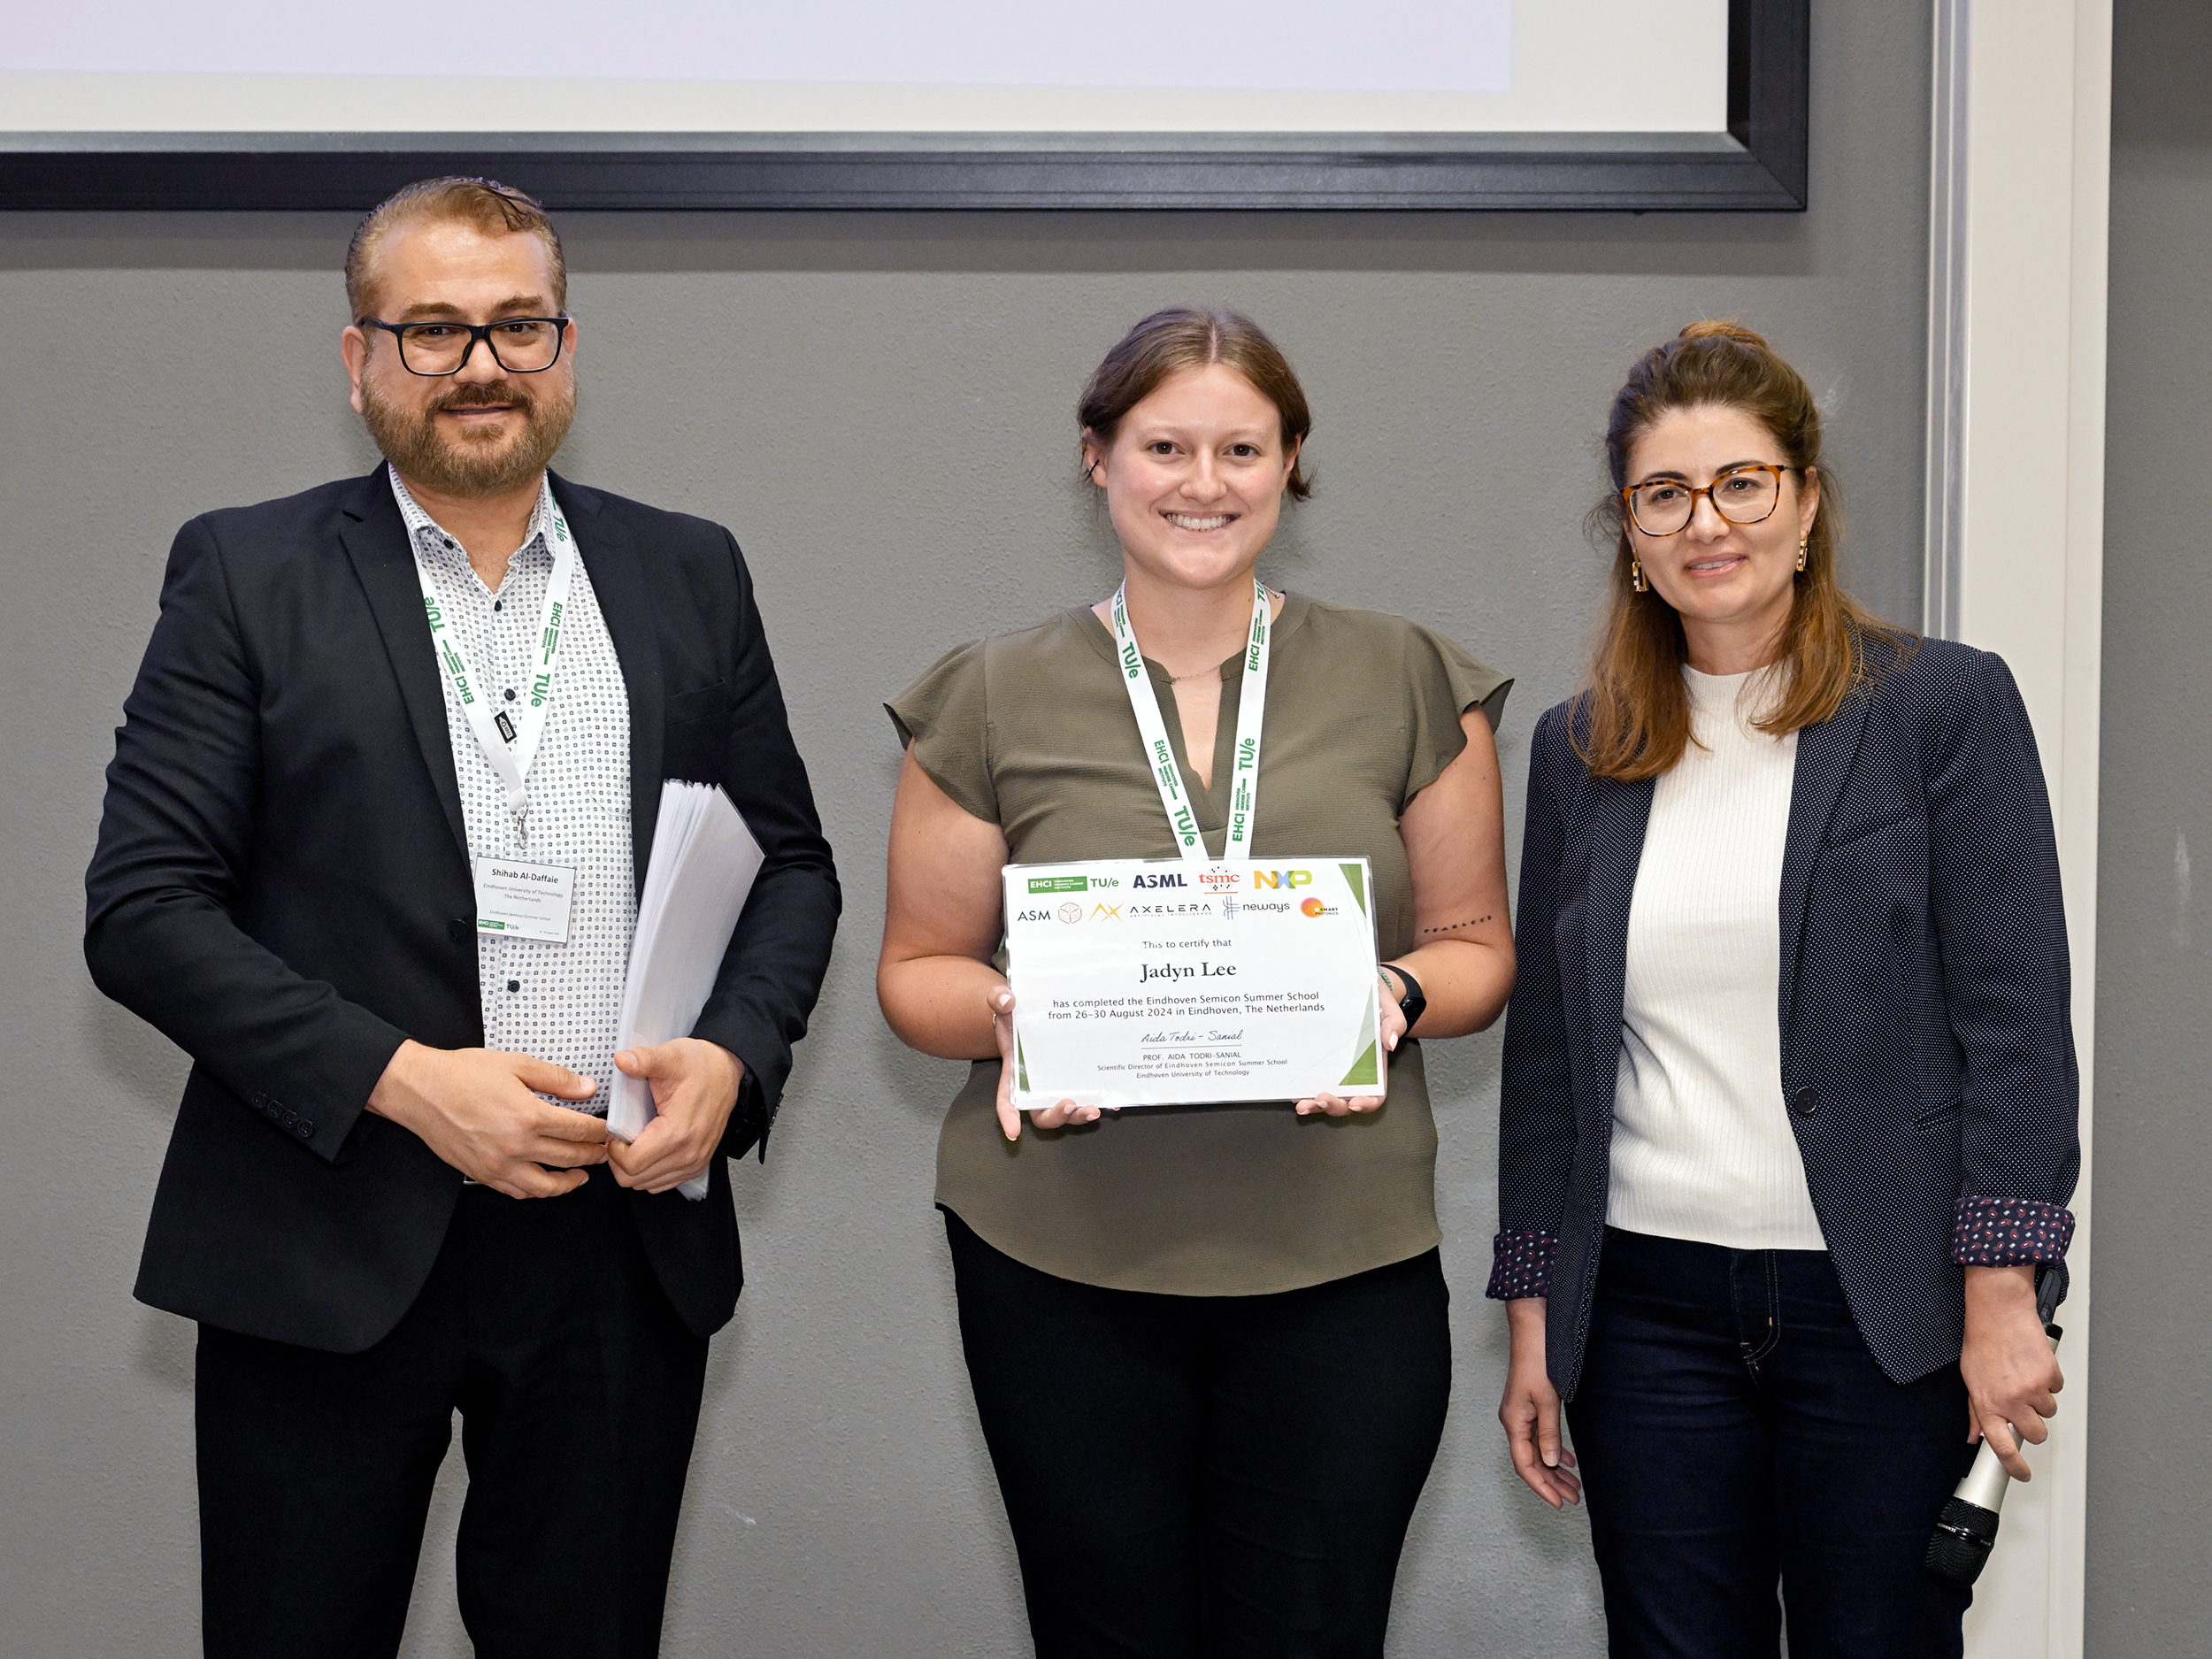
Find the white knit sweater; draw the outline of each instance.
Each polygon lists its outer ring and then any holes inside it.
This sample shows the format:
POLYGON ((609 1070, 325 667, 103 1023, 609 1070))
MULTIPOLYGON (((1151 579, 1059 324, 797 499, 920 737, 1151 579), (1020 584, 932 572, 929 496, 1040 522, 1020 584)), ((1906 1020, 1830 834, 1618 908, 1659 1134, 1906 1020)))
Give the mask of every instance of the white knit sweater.
POLYGON ((1627 931, 1624 1028, 1610 1155, 1609 1223, 1635 1232, 1743 1248, 1825 1248, 1782 1093, 1778 1003, 1780 886, 1797 737, 1771 737, 1752 727, 1765 676, 1707 676, 1686 666, 1694 741, 1677 766, 1657 780, 1627 931))

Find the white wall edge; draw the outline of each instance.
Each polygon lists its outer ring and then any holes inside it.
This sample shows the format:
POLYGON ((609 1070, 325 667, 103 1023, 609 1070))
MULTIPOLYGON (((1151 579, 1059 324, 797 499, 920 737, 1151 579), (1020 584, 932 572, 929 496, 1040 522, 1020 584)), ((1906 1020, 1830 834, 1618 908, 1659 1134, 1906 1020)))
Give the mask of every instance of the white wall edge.
POLYGON ((2058 1494, 2050 1585, 2052 1655, 2078 1659, 2085 1647, 2086 1506, 2090 1452, 2087 1416, 2091 1270, 2101 748, 2101 618, 2106 426, 2113 0, 2078 0, 2076 19, 2072 242, 2072 314, 2069 339, 2070 415, 2064 664, 2064 771, 2057 801, 2074 973, 2072 1002, 2080 1069, 2082 1171, 2073 1206, 2078 1223, 2069 1262, 2078 1278, 2067 1315, 2067 1417, 2072 1432, 2059 1441, 2054 1458, 2058 1494))
POLYGON ((2081 1659, 2084 1638, 2089 1326, 2093 1305, 2092 1184, 2107 287, 2112 0, 2009 0, 1971 30, 1971 0, 1939 0, 1932 173, 1927 627, 2002 654, 2015 672, 2038 733, 2056 825, 2073 966, 2073 1020, 2081 1074, 2082 1177, 2076 1194, 2071 1293, 2061 1313, 2067 1385, 2047 1447, 2031 1455, 2039 1478, 2008 1502, 2002 1533, 1967 1623, 1969 1659, 2081 1659))
POLYGON ((1933 637, 1953 637, 1957 627, 1964 492, 1955 487, 1962 472, 1966 411, 1967 131, 1970 0, 1935 0, 1931 141, 1924 631, 1933 637))

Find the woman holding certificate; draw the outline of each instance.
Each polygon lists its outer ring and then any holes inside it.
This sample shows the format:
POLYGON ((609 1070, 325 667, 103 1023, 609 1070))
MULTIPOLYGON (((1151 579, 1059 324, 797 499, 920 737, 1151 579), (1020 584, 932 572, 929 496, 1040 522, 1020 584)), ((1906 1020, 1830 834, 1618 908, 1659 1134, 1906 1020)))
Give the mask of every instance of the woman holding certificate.
POLYGON ((1079 405, 1082 462, 1122 544, 1125 582, 1113 596, 948 653, 888 706, 906 749, 893 820, 879 1000, 896 1033, 923 1052, 976 1062, 941 1135, 937 1191, 950 1240, 966 1360, 1019 1555, 1040 1655, 1379 1655, 1402 1539, 1441 1434, 1451 1362, 1432 1187, 1436 1141, 1417 1041, 1482 1029, 1501 1012, 1513 977, 1493 728, 1509 683, 1446 639, 1408 620, 1267 589, 1255 575, 1286 496, 1303 499, 1307 401, 1286 361, 1256 326, 1233 313, 1179 307, 1141 321, 1100 365, 1079 405), (1016 1004, 1004 969, 1027 984, 1019 923, 1093 943, 1098 992, 1016 1004), (1046 1074, 1056 1019, 1097 1032, 1082 1084, 1046 1074), (1338 1045, 1325 1076, 1297 1056, 1300 1030, 1338 1045), (1250 1097, 1226 1104, 1175 1103, 1173 1076, 1213 1102, 1250 1077, 1250 1097), (1096 1100, 1165 1102, 1102 1111, 1096 1100))
POLYGON ((1839 588, 1836 488, 1822 462, 1820 418, 1804 380, 1755 333, 1702 322, 1642 357, 1615 399, 1606 437, 1615 492, 1601 511, 1617 540, 1608 617, 1587 690, 1546 713, 1534 735, 1518 902, 1523 972, 1509 1011, 1502 1091, 1500 1228, 1490 1295, 1509 1301, 1512 1357, 1501 1414, 1521 1477, 1554 1506, 1577 1499, 1578 1453, 1615 1656, 1776 1654, 1784 1632, 1793 1659, 1960 1655, 1967 1596, 1922 1571, 1932 1531, 1983 1435, 2020 1479, 2063 1381, 2043 1326, 2062 1294, 2078 1155, 2067 942, 2053 826, 2027 711, 2001 658, 1878 624, 1839 588), (1559 1441, 1563 1399, 1576 1451, 1559 1441))

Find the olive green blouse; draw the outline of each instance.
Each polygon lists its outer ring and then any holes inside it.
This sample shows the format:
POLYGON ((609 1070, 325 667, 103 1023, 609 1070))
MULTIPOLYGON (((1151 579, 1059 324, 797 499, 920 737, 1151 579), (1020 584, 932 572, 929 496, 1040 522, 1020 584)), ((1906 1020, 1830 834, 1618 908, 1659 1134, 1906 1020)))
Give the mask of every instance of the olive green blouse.
MULTIPOLYGON (((1432 1190, 1436 1136, 1417 1041, 1391 1056, 1386 1104, 1372 1116, 1299 1118, 1281 1103, 1133 1108, 1087 1125, 1003 1139, 995 1116, 998 1062, 979 1062, 948 1111, 940 1139, 936 1199, 1001 1252, 1056 1277, 1111 1287, 1186 1294, 1260 1294, 1318 1284, 1414 1256, 1439 1244, 1432 1190)), ((1385 959, 1406 954, 1416 941, 1408 858, 1397 824, 1407 804, 1465 748, 1461 715, 1479 704, 1494 729, 1511 682, 1440 635, 1401 618, 1290 595, 1279 611, 1271 644, 1254 856, 1366 856, 1372 868, 1379 946, 1385 959)), ((886 707, 918 764, 961 808, 1002 827, 1014 863, 1177 856, 1106 626, 1086 607, 1035 627, 964 645, 944 656, 886 707)), ((1193 777, 1166 670, 1145 664, 1210 851, 1218 856, 1241 683, 1242 650, 1225 662, 1210 792, 1193 777)))

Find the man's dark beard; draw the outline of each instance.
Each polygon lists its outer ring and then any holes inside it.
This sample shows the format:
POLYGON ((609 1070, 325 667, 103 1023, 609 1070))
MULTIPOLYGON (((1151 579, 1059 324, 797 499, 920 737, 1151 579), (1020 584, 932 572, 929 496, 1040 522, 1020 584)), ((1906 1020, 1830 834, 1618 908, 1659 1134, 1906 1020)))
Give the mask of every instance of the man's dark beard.
POLYGON ((422 412, 401 409, 381 399, 365 379, 361 385, 364 422, 382 453, 404 476, 439 492, 465 498, 483 498, 526 486, 544 469, 565 439, 574 417, 575 396, 572 381, 557 396, 540 400, 508 380, 464 383, 439 396, 422 412), (495 440, 488 434, 452 442, 436 429, 435 416, 443 410, 502 404, 511 407, 522 421, 522 430, 510 440, 495 440))

